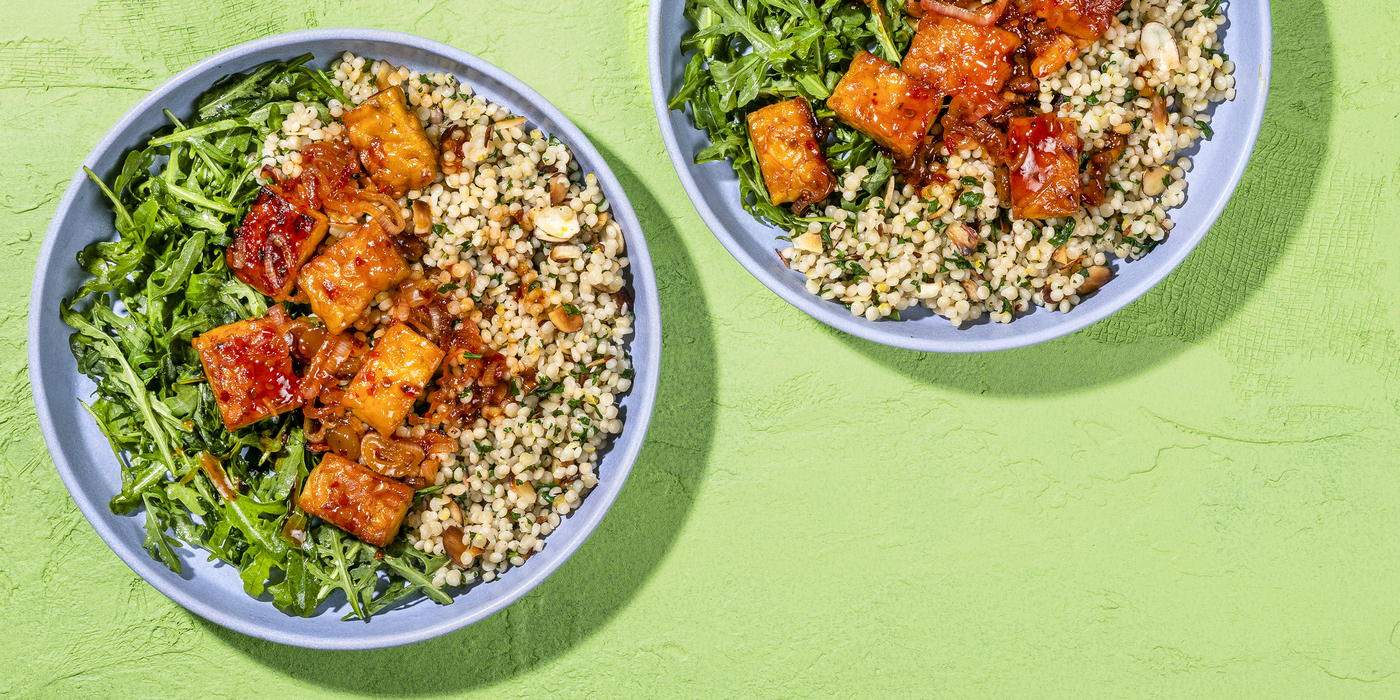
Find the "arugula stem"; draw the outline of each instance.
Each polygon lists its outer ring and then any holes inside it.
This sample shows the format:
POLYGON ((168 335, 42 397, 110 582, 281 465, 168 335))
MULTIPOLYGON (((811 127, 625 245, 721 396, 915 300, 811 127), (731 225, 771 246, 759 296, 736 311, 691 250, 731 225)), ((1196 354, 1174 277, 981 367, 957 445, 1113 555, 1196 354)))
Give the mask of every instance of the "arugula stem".
POLYGON ((148 147, 160 146, 207 136, 212 134, 237 128, 255 126, 249 120, 241 117, 218 121, 199 126, 178 130, 168 135, 152 139, 147 143, 148 147))
POLYGON ((132 228, 134 224, 132 217, 115 193, 88 167, 84 164, 83 169, 90 179, 95 182, 111 202, 118 217, 118 231, 126 231, 132 228))
POLYGON ((872 6, 872 17, 883 56, 885 60, 896 67, 900 67, 902 58, 891 37, 887 24, 888 18, 881 6, 880 0, 875 0, 872 6))
POLYGON ((449 604, 453 601, 447 594, 434 586, 424 573, 400 559, 386 554, 383 561, 397 572, 405 579, 414 585, 422 589, 425 595, 436 602, 445 605, 449 604))
POLYGON ((359 596, 352 581, 344 555, 340 531, 332 526, 328 526, 332 545, 330 549, 335 566, 335 577, 339 585, 345 593, 355 615, 366 622, 370 619, 365 615, 360 605, 359 596))

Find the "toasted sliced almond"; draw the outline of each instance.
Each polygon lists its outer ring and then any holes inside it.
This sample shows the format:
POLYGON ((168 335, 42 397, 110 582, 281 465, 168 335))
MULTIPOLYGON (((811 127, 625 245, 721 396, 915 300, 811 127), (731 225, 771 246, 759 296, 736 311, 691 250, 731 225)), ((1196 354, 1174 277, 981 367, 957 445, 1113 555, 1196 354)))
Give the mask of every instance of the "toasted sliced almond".
POLYGON ((1168 127, 1168 114, 1165 99, 1158 94, 1154 92, 1151 103, 1151 113, 1154 125, 1157 131, 1162 132, 1168 127))
POLYGON ((522 504, 528 506, 534 505, 537 497, 536 491, 530 483, 521 481, 517 481, 510 486, 517 499, 517 504, 522 504))
POLYGON ((386 61, 380 60, 375 62, 374 71, 376 79, 375 86, 377 90, 384 90, 392 86, 389 76, 392 74, 397 74, 398 69, 386 61))
POLYGON ((569 241, 580 232, 581 228, 577 218, 577 213, 569 206, 556 206, 538 210, 534 218, 534 237, 547 242, 562 243, 569 241))
POLYGON ((968 297, 968 300, 973 303, 981 301, 978 291, 980 285, 972 279, 965 279, 960 282, 963 288, 968 297))
POLYGON ((1170 176, 1170 171, 1163 167, 1156 167, 1149 170, 1144 174, 1141 186, 1143 194, 1151 197, 1155 197, 1161 195, 1167 187, 1170 176))
POLYGON ((582 257, 582 251, 577 245, 556 245, 550 252, 550 259, 559 262, 564 262, 582 257))
POLYGON ((1138 43, 1139 48, 1143 55, 1153 63, 1158 69, 1170 71, 1175 70, 1180 67, 1180 55, 1176 40, 1170 30, 1164 25, 1158 22, 1148 22, 1141 30, 1138 43))
POLYGON ((816 253, 821 253, 823 249, 823 242, 820 235, 809 231, 798 236, 792 239, 793 246, 799 250, 816 253))
POLYGON ((971 256, 976 250, 977 235, 971 229, 961 222, 954 222, 945 229, 945 233, 958 251, 964 257, 971 256))
POLYGON ((414 200, 412 205, 413 213, 413 233, 420 237, 428 235, 432 229, 432 219, 430 207, 426 201, 422 200, 414 200))
POLYGON ((568 191, 569 180, 562 175, 557 175, 551 179, 549 193, 551 206, 556 206, 562 203, 568 191))
POLYGON ((561 306, 557 306, 549 311, 549 318, 560 331, 566 333, 574 333, 580 330, 583 324, 583 319, 582 314, 570 313, 561 306))
POLYGON ((526 233, 533 233, 535 226, 535 219, 537 215, 537 210, 532 208, 524 210, 515 214, 514 217, 517 222, 526 233))
POLYGON ((1080 295, 1085 295, 1097 290, 1110 280, 1112 276, 1112 270, 1105 266, 1095 266, 1082 271, 1085 278, 1084 283, 1079 287, 1076 293, 1080 295))
POLYGON ((442 533, 444 549, 453 562, 462 567, 469 566, 475 555, 469 551, 468 547, 463 540, 464 531, 457 524, 445 527, 442 533))

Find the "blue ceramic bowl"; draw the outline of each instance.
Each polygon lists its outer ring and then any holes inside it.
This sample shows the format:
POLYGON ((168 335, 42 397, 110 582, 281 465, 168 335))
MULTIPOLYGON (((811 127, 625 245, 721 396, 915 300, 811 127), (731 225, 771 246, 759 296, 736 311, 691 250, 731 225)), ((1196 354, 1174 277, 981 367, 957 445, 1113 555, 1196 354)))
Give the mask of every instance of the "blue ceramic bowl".
POLYGON ((1052 313, 1038 307, 1009 324, 990 323, 987 317, 958 329, 923 307, 910 307, 902 321, 883 320, 874 322, 852 315, 842 304, 821 299, 805 290, 805 277, 787 268, 775 252, 779 230, 759 222, 740 207, 737 177, 728 161, 694 164, 694 155, 709 144, 705 133, 693 127, 686 113, 668 110, 666 104, 682 80, 690 54, 681 54, 680 41, 693 27, 683 15, 684 3, 677 0, 651 0, 649 27, 649 61, 653 102, 665 144, 684 187, 700 215, 717 238, 750 273, 781 298, 821 322, 869 341, 915 350, 956 353, 994 351, 1026 346, 1057 338, 1093 324, 1131 303, 1165 278, 1197 246, 1220 215, 1239 182, 1258 136, 1266 101, 1271 63, 1272 30, 1268 0, 1232 0, 1225 5, 1226 23, 1222 28, 1224 50, 1236 63, 1236 99, 1214 107, 1214 137, 1199 144, 1188 178, 1187 202, 1169 213, 1176 225, 1166 242, 1143 259, 1130 263, 1114 262, 1115 279, 1067 314, 1052 313))
POLYGON ((270 603, 246 596, 235 568, 205 562, 205 551, 187 548, 181 551, 185 573, 178 576, 150 558, 142 548, 144 517, 112 515, 106 504, 120 489, 119 466, 103 435, 78 402, 89 397, 94 386, 78 372, 67 343, 71 330, 59 320, 59 300, 74 293, 86 276, 74 259, 84 245, 113 236, 113 214, 99 191, 78 168, 58 207, 40 253, 32 291, 28 335, 31 384, 41 427, 59 474, 81 510, 110 548, 142 578, 188 610, 230 629, 279 643, 322 649, 359 649, 395 646, 429 639, 467 626, 511 604, 560 567, 596 527, 618 495, 644 441, 656 394, 661 347, 660 316, 656 282, 642 229, 621 186, 593 145, 561 112, 521 81, 476 56, 440 43, 403 33, 358 29, 317 29, 273 36, 234 47, 186 69, 141 100, 101 140, 82 163, 109 180, 127 151, 145 143, 152 131, 166 124, 162 108, 180 115, 193 114, 195 99, 223 75, 244 71, 264 61, 314 53, 316 65, 325 66, 346 50, 418 69, 453 73, 486 97, 509 108, 567 143, 584 171, 595 173, 627 237, 636 320, 630 349, 636 369, 633 387, 621 404, 625 427, 601 459, 599 485, 548 539, 543 552, 499 579, 458 593, 453 604, 443 607, 421 598, 375 616, 369 623, 339 621, 347 606, 339 593, 312 619, 286 616, 270 603))

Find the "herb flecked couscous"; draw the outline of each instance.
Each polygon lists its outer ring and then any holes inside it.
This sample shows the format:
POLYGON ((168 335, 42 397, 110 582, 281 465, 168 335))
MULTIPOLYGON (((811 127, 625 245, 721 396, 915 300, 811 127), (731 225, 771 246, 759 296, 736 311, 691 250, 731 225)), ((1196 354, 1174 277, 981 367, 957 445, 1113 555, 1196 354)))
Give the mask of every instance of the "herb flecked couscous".
MULTIPOLYGON (((323 122, 314 109, 300 105, 264 143, 263 162, 291 178, 299 175, 302 146, 343 136, 345 129, 338 119, 384 88, 400 86, 431 141, 458 145, 455 152, 443 151, 443 174, 429 186, 407 192, 398 203, 405 221, 427 213, 432 230, 423 257, 410 273, 449 297, 448 312, 479 327, 481 338, 505 357, 511 377, 532 376, 531 387, 512 383, 511 397, 503 406, 486 408, 468 425, 424 423, 397 428, 407 439, 439 428, 455 442, 455 449, 437 455, 436 492, 420 501, 405 517, 405 533, 414 548, 432 555, 451 555, 451 563, 431 573, 434 586, 460 586, 476 580, 490 581, 544 549, 545 539, 598 483, 598 454, 623 425, 617 401, 631 388, 632 371, 626 347, 633 319, 624 283, 626 240, 592 174, 581 174, 567 147, 445 73, 425 74, 347 53, 332 65, 330 79, 350 100, 328 103, 330 121, 323 122), (564 314, 541 315, 545 307, 567 310, 564 314)), ((355 327, 377 337, 400 315, 393 292, 382 292, 355 327)))
POLYGON ((703 31, 682 45, 696 50, 672 109, 690 104, 692 117, 712 138, 696 162, 730 157, 739 175, 744 207, 784 229, 778 252, 787 266, 805 277, 807 290, 874 322, 924 307, 958 326, 983 318, 1006 324, 1036 306, 1065 313, 1112 279, 1111 259, 1137 259, 1165 241, 1174 225, 1167 213, 1184 202, 1191 161, 1180 153, 1210 135, 1210 105, 1234 98, 1234 64, 1220 50, 1221 0, 886 0, 867 0, 868 9, 825 4, 809 10, 759 9, 753 26, 784 26, 782 59, 754 68, 752 56, 764 56, 764 37, 745 30, 741 7, 721 25, 703 10, 686 15, 703 31), (748 54, 708 37, 721 28, 758 49, 748 54), (760 76, 753 92, 726 80, 740 66, 760 76), (805 48, 809 30, 824 41, 821 51, 805 48))

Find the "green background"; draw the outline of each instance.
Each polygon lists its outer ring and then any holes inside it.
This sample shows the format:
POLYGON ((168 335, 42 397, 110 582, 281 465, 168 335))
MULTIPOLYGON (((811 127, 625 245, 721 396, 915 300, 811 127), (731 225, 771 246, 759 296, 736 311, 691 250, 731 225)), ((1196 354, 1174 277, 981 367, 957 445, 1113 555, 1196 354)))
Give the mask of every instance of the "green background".
POLYGON ((1177 272, 1137 303, 1079 334, 1028 349, 980 356, 925 355, 872 345, 818 325, 757 284, 716 242, 688 202, 663 150, 646 85, 646 2, 602 0, 420 3, 121 0, 3 1, 0 55, 0 313, 0 697, 602 696, 1393 697, 1400 695, 1396 435, 1400 427, 1400 306, 1396 302, 1400 176, 1399 11, 1380 0, 1274 0, 1274 80, 1258 150, 1220 224, 1177 272), (103 545, 58 480, 36 424, 23 357, 32 265, 58 198, 89 148, 143 94, 195 60, 245 40, 304 27, 358 25, 414 32, 479 54, 534 86, 585 130, 621 178, 645 226, 661 287, 665 334, 662 386, 647 445, 621 497, 598 531, 557 574, 512 607, 466 630, 420 645, 374 652, 326 653, 275 646, 224 630, 187 613, 140 580, 103 545))

